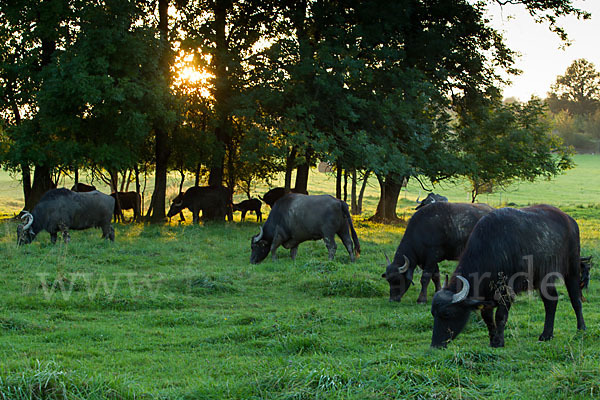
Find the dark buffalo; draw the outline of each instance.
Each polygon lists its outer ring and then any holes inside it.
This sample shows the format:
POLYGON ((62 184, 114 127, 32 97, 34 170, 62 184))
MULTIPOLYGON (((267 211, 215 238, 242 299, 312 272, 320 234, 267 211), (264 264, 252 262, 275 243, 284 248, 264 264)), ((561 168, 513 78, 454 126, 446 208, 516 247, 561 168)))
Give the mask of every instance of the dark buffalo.
POLYGON ((245 216, 247 212, 255 212, 258 222, 262 222, 262 214, 261 210, 262 202, 257 199, 248 199, 250 200, 245 200, 237 204, 233 204, 233 211, 241 211, 241 221, 245 221, 245 216))
POLYGON ((181 193, 173 200, 169 211, 167 215, 170 218, 179 213, 186 208, 192 212, 194 225, 200 222, 199 213, 202 211, 203 220, 212 221, 224 221, 226 216, 230 222, 232 220, 231 191, 224 187, 207 186, 203 187, 196 186, 188 189, 185 193, 181 193))
POLYGON ((102 237, 114 241, 114 230, 111 225, 111 219, 114 207, 114 199, 109 196, 97 191, 81 193, 75 192, 62 188, 48 191, 42 197, 31 213, 25 211, 21 217, 26 223, 17 227, 17 240, 19 245, 31 243, 39 232, 45 230, 50 233, 52 244, 57 241, 57 232, 61 232, 65 242, 70 241, 69 230, 82 230, 99 226, 102 230, 102 237))
POLYGON ((97 190, 95 186, 82 183, 76 183, 71 189, 71 191, 78 192, 89 192, 97 190))
POLYGON ((438 262, 445 260, 458 260, 476 223, 484 216, 495 209, 485 204, 437 202, 419 210, 411 217, 404 235, 397 249, 392 263, 388 263, 386 270, 382 277, 387 279, 390 286, 390 301, 400 301, 412 283, 415 268, 419 266, 424 270, 421 279, 421 291, 416 302, 427 303, 427 289, 429 282, 433 278, 436 290, 440 291, 440 284, 438 262))
MULTIPOLYGON (((285 195, 285 188, 281 187, 278 187, 271 189, 267 192, 264 195, 261 199, 272 208, 276 201, 285 195)), ((303 191, 295 188, 291 188, 291 193, 295 193, 308 195, 308 191, 303 191)))
POLYGON ((419 197, 416 202, 420 204, 414 208, 417 210, 427 205, 439 202, 448 202, 448 198, 434 193, 429 193, 427 197, 421 201, 419 201, 419 197))
POLYGON ((519 292, 537 289, 542 297, 546 314, 543 332, 539 337, 540 342, 553 338, 554 321, 558 297, 554 282, 560 277, 564 279, 572 306, 576 314, 578 330, 585 330, 581 299, 580 242, 578 225, 571 217, 554 207, 546 205, 538 205, 521 209, 504 208, 495 211, 482 218, 473 230, 463 254, 449 284, 434 296, 431 310, 434 320, 431 347, 444 347, 464 329, 472 310, 481 309, 481 315, 488 328, 491 347, 504 347, 504 329, 512 302, 519 292))
POLYGON ((128 192, 119 192, 111 193, 111 197, 115 198, 114 217, 115 222, 124 221, 123 210, 133 210, 133 220, 136 221, 140 219, 141 213, 141 195, 134 191, 130 191, 128 192))
POLYGON ((282 244, 284 248, 291 249, 291 258, 295 259, 299 244, 305 241, 323 239, 329 251, 329 260, 333 259, 336 251, 335 234, 339 236, 346 248, 353 262, 355 258, 355 250, 357 255, 360 253, 360 245, 349 213, 347 204, 328 195, 311 196, 292 193, 286 195, 276 202, 266 222, 258 235, 253 237, 251 243, 251 263, 256 264, 262 261, 271 251, 272 259, 276 260, 276 250, 282 244))

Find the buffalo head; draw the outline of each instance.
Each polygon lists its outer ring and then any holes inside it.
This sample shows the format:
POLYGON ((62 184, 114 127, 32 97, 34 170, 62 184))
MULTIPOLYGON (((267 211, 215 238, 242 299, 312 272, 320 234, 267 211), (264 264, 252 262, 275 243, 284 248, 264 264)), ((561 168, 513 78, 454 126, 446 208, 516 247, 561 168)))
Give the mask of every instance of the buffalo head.
POLYGON ((418 197, 417 202, 418 203, 419 203, 415 209, 416 210, 417 210, 427 205, 432 204, 438 202, 448 202, 448 198, 445 197, 434 193, 429 193, 427 197, 421 201, 420 202, 418 197))
POLYGON ((456 276, 462 283, 462 289, 457 293, 455 293, 445 287, 434 295, 432 305, 431 312, 434 318, 434 322, 431 346, 437 348, 444 347, 460 333, 467 324, 471 311, 486 306, 492 305, 493 302, 477 300, 469 297, 470 285, 467 279, 461 276, 456 276))
POLYGON ((265 239, 263 238, 264 234, 262 226, 260 229, 260 233, 254 236, 251 240, 251 255, 250 260, 251 264, 257 264, 266 258, 269 253, 271 244, 265 239))
POLYGON ((32 214, 26 211, 22 213, 21 219, 25 222, 17 227, 17 245, 27 244, 31 243, 35 239, 36 235, 33 231, 32 227, 34 218, 32 214))
POLYGON ((167 214, 167 217, 170 218, 180 213, 185 207, 183 203, 183 195, 181 192, 179 195, 175 197, 172 201, 171 206, 167 214))
POLYGON ((386 272, 380 276, 388 281, 390 288, 390 294, 389 301, 393 301, 400 302, 403 296, 409 288, 412 283, 412 279, 414 271, 414 268, 410 268, 410 261, 405 255, 403 256, 404 264, 400 266, 390 262, 390 261, 386 254, 387 265, 386 272))

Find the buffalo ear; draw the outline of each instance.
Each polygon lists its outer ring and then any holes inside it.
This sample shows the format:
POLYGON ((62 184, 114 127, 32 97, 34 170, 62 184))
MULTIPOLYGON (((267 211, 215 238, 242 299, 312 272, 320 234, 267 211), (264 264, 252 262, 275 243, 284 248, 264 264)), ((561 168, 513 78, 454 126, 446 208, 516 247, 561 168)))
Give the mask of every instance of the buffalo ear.
POLYGON ((478 300, 470 298, 468 298, 464 300, 463 304, 472 309, 481 309, 487 307, 492 307, 496 305, 494 301, 490 301, 478 300))
POLYGON ((414 269, 409 269, 406 273, 405 275, 407 280, 414 284, 412 281, 414 272, 414 269))
POLYGON ((386 278, 386 273, 384 273, 382 274, 381 275, 382 278, 386 278))

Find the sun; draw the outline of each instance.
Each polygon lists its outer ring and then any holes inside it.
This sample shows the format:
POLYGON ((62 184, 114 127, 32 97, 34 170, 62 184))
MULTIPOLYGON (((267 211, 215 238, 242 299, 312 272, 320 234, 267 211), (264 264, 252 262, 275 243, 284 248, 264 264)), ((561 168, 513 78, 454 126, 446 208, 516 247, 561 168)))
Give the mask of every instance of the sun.
POLYGON ((214 77, 209 71, 201 66, 210 63, 210 55, 200 56, 201 62, 196 62, 194 54, 190 54, 180 49, 174 67, 173 86, 186 92, 192 92, 197 91, 201 97, 207 98, 212 97, 211 90, 214 77))

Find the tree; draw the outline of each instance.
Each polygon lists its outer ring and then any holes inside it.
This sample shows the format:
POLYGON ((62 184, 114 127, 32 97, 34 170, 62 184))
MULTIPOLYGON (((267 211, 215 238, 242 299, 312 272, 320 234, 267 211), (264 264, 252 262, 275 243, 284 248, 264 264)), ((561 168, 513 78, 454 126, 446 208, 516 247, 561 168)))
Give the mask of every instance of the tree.
POLYGON ((573 168, 572 153, 570 149, 562 145, 562 140, 550 134, 550 125, 545 117, 545 105, 540 99, 532 99, 527 104, 511 103, 513 104, 492 103, 486 110, 464 116, 458 123, 462 125, 455 130, 460 133, 456 143, 461 150, 464 172, 460 173, 472 183, 472 202, 485 189, 489 190, 502 188, 518 180, 534 181, 538 177, 552 178, 567 169, 573 168))
POLYGON ((579 59, 574 61, 567 69, 564 75, 558 76, 555 83, 548 94, 547 102, 549 107, 552 112, 557 113, 562 110, 566 110, 572 115, 583 115, 592 114, 600 108, 600 73, 595 69, 594 64, 584 59, 579 59))

